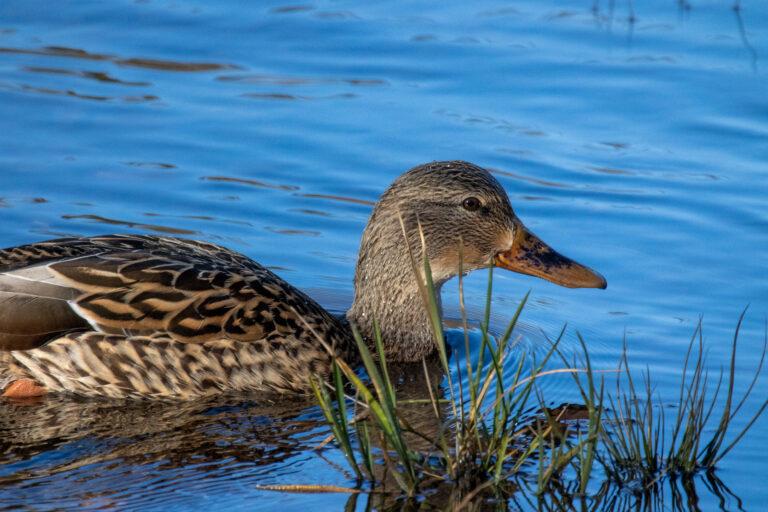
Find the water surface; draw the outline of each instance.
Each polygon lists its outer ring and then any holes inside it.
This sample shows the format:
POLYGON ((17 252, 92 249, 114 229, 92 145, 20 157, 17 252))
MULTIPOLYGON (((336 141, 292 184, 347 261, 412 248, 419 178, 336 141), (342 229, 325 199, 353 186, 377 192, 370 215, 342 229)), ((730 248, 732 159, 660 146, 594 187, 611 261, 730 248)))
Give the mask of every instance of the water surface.
MULTIPOLYGON (((130 232, 169 234, 214 241, 251 255, 338 312, 350 305, 358 238, 377 195, 401 172, 424 161, 462 158, 492 169, 507 190, 519 216, 551 245, 601 271, 610 282, 607 290, 570 290, 514 274, 496 274, 494 327, 499 330, 527 289, 534 290, 519 333, 534 350, 567 323, 566 346, 573 346, 576 330, 587 339, 596 366, 614 368, 625 334, 632 362, 655 376, 660 395, 673 402, 688 337, 702 314, 712 370, 725 363, 738 313, 750 304, 739 360, 739 389, 743 389, 761 346, 768 303, 768 210, 768 73, 768 11, 761 2, 697 1, 599 2, 579 1, 359 3, 343 1, 261 3, 166 1, 48 3, 6 0, 0 6, 0 243, 9 246, 59 236, 130 232)), ((311 506, 344 507, 346 495, 291 495, 257 490, 257 485, 303 483, 352 485, 338 453, 327 451, 324 459, 310 449, 326 435, 318 410, 305 402, 269 406, 254 397, 170 408, 142 403, 121 407, 52 398, 37 406, 1 405, 0 507, 35 509, 227 508, 300 510, 311 506)), ((764 418, 723 464, 719 475, 748 510, 768 501, 768 491, 754 476, 768 472, 763 448, 768 440, 768 423, 764 418)), ((476 318, 483 305, 485 275, 468 279, 466 301, 476 318)), ((542 384, 553 403, 576 399, 567 377, 542 384)), ((444 289, 447 314, 457 316, 456 284, 444 289)), ((721 504, 703 485, 698 497, 705 511, 721 504)), ((764 381, 747 407, 755 407, 768 391, 764 381)), ((349 505, 365 509, 365 497, 349 505)))

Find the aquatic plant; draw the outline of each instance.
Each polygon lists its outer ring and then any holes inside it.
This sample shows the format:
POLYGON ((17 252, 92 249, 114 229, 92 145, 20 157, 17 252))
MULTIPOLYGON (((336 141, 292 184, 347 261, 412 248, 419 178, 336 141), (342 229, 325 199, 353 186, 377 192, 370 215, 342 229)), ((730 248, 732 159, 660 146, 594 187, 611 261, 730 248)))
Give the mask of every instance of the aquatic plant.
POLYGON ((702 325, 700 320, 691 339, 683 364, 675 415, 669 432, 664 404, 660 397, 654 396, 652 380, 647 370, 643 376, 641 389, 637 391, 625 351, 620 363, 625 379, 617 379, 617 394, 609 396, 606 418, 607 426, 602 432, 601 441, 604 452, 601 456, 607 475, 619 484, 629 481, 639 481, 647 487, 665 475, 687 477, 701 470, 712 470, 733 449, 768 406, 768 399, 763 402, 741 430, 729 441, 727 436, 732 423, 751 394, 761 373, 768 345, 768 329, 758 364, 751 381, 738 403, 734 401, 736 358, 739 335, 746 311, 739 316, 732 341, 726 382, 724 388, 725 371, 721 368, 713 391, 705 363, 702 325), (625 392, 618 388, 623 381, 628 388, 625 392), (718 407, 722 408, 718 420, 715 412, 718 407))
MULTIPOLYGON (((508 342, 516 321, 525 303, 523 299, 504 336, 495 344, 484 323, 479 360, 473 364, 467 359, 465 369, 469 388, 465 391, 461 382, 447 385, 449 399, 440 398, 440 392, 425 361, 422 367, 430 405, 439 426, 434 432, 424 432, 415 428, 402 413, 402 408, 414 404, 417 400, 399 400, 389 374, 380 333, 376 330, 374 354, 357 331, 353 330, 367 379, 361 378, 352 367, 340 359, 336 360, 331 384, 315 380, 314 391, 336 441, 357 478, 375 485, 382 482, 374 458, 379 458, 403 493, 411 497, 425 486, 448 483, 464 490, 471 496, 486 488, 502 486, 525 465, 538 458, 538 479, 542 488, 574 458, 585 453, 583 446, 596 441, 597 431, 593 428, 586 437, 575 442, 564 434, 560 416, 542 407, 544 414, 533 424, 529 413, 530 400, 537 395, 536 382, 538 378, 564 369, 545 370, 546 364, 555 353, 559 340, 555 341, 545 356, 525 372, 526 357, 520 358, 511 377, 505 376, 503 367, 511 348, 508 342), (354 389, 355 397, 347 396, 343 375, 354 389), (409 435, 426 443, 426 447, 414 448, 409 435), (358 413, 350 420, 349 405, 356 406, 358 413), (491 363, 484 372, 484 357, 490 358, 491 363)), ((447 356, 443 347, 438 355, 445 375, 451 380, 447 356)))
MULTIPOLYGON (((484 317, 480 323, 480 347, 476 363, 469 359, 469 331, 463 296, 463 282, 459 277, 459 298, 467 358, 462 362, 454 358, 457 383, 453 379, 429 263, 424 261, 420 283, 424 304, 430 314, 439 368, 448 382, 441 388, 424 360, 422 366, 428 399, 420 402, 431 409, 437 427, 427 432, 412 425, 403 411, 421 401, 400 399, 391 379, 378 324, 371 347, 353 327, 365 375, 340 359, 335 360, 331 383, 315 380, 313 390, 332 432, 330 437, 340 448, 360 485, 366 484, 368 491, 400 493, 411 498, 424 490, 445 486, 451 488, 453 508, 460 508, 484 496, 507 499, 523 488, 555 508, 565 496, 587 498, 590 485, 604 484, 589 498, 596 509, 617 499, 605 486, 631 489, 640 500, 667 480, 671 490, 678 492, 676 481, 689 482, 704 470, 710 481, 718 482, 712 471, 742 438, 768 405, 767 398, 741 429, 730 438, 731 424, 752 392, 761 373, 768 343, 768 327, 760 359, 751 382, 739 400, 734 399, 736 350, 745 312, 740 316, 734 333, 728 370, 711 380, 706 366, 701 321, 691 339, 683 366, 676 414, 670 424, 661 398, 655 395, 650 372, 644 372, 639 390, 629 364, 626 346, 617 369, 610 370, 616 381, 615 392, 606 391, 606 371, 593 369, 585 341, 577 335, 582 352, 570 360, 558 349, 566 328, 552 341, 546 354, 538 360, 510 339, 529 295, 524 296, 501 337, 495 339, 489 332, 493 268, 489 270, 484 317), (537 381, 555 373, 570 373, 583 403, 550 410, 537 381), (513 350, 516 357, 512 373, 503 371, 513 350), (555 355, 564 366, 548 367, 555 355)), ((714 490, 726 488, 714 483, 714 490)))

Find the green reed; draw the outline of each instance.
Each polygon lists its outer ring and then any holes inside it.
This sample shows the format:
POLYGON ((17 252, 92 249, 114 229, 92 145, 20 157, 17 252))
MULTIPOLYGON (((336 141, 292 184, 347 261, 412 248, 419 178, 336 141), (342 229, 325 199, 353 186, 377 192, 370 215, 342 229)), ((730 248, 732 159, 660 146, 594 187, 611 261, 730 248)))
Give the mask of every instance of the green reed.
POLYGON ((728 441, 728 435, 733 421, 753 391, 762 370, 768 344, 768 328, 760 358, 750 383, 738 402, 734 403, 737 346, 746 310, 738 318, 732 342, 726 380, 725 370, 721 369, 716 381, 712 384, 706 364, 701 320, 697 326, 691 340, 684 360, 675 415, 671 424, 671 432, 667 425, 666 404, 656 395, 648 369, 643 375, 641 389, 637 390, 625 350, 620 363, 627 389, 622 391, 618 379, 616 393, 608 398, 607 426, 601 438, 603 450, 602 461, 607 475, 617 482, 640 481, 647 486, 667 475, 687 477, 701 470, 712 470, 745 435, 768 405, 768 399, 764 400, 745 425, 728 441), (718 419, 715 413, 718 407, 722 408, 718 419))
MULTIPOLYGON (((489 331, 493 271, 488 272, 488 298, 480 332, 481 344, 478 361, 473 365, 468 357, 463 363, 455 360, 458 382, 454 385, 443 333, 441 319, 429 262, 423 260, 423 275, 412 257, 414 273, 425 277, 419 281, 424 304, 429 314, 437 353, 443 374, 447 376, 446 399, 440 398, 440 388, 433 384, 426 361, 423 366, 429 403, 439 426, 436 431, 422 432, 410 425, 401 410, 409 401, 399 401, 390 379, 380 331, 376 325, 372 350, 353 325, 353 334, 367 378, 363 379, 343 359, 335 359, 331 383, 314 381, 313 388, 335 440, 358 480, 374 486, 381 483, 376 471, 374 459, 378 457, 403 493, 412 497, 423 484, 449 483, 467 490, 469 495, 478 489, 501 486, 533 461, 538 459, 539 471, 538 480, 542 486, 560 474, 575 458, 591 451, 582 447, 593 441, 594 433, 578 441, 566 435, 559 417, 547 414, 532 424, 529 410, 532 400, 537 399, 542 410, 546 409, 536 386, 538 378, 564 370, 545 370, 546 365, 555 354, 562 335, 552 342, 551 347, 541 359, 520 357, 511 374, 504 374, 505 362, 513 349, 522 350, 509 341, 529 295, 523 298, 503 334, 496 342, 489 331), (356 397, 346 395, 342 375, 347 379, 356 397), (359 412, 354 421, 349 421, 348 402, 359 412), (417 439, 430 448, 417 450, 409 439, 417 439), (462 374, 467 375, 465 391, 462 374)), ((467 325, 466 312, 462 306, 462 321, 467 325)), ((465 339, 468 349, 468 333, 465 328, 465 339)))
POLYGON ((459 491, 459 504, 466 504, 484 492, 509 497, 511 483, 525 481, 516 487, 530 488, 532 478, 536 495, 550 496, 568 480, 571 495, 586 496, 590 484, 639 482, 650 490, 663 478, 686 478, 703 469, 711 470, 736 445, 768 406, 766 399, 743 428, 728 439, 731 424, 752 392, 762 369, 768 338, 768 327, 761 360, 747 389, 738 402, 734 401, 736 349, 744 314, 738 319, 726 378, 722 371, 714 384, 706 371, 701 324, 696 329, 684 362, 676 413, 670 425, 647 369, 639 386, 629 366, 626 348, 616 371, 616 392, 606 393, 605 372, 593 368, 585 341, 578 335, 581 353, 570 361, 558 348, 566 328, 551 342, 549 350, 538 361, 534 354, 526 355, 511 337, 529 295, 524 296, 501 337, 496 341, 489 331, 493 269, 489 269, 486 308, 480 326, 480 345, 476 364, 469 360, 469 332, 463 298, 463 280, 459 277, 459 296, 467 359, 454 358, 457 380, 454 384, 429 262, 424 260, 419 267, 412 256, 414 274, 418 276, 424 305, 430 317, 439 364, 447 381, 444 399, 423 361, 425 387, 438 428, 426 433, 411 425, 403 411, 419 400, 399 400, 390 376, 380 330, 375 322, 374 340, 365 341, 353 325, 353 334, 367 379, 343 360, 336 357, 330 382, 313 381, 314 391, 335 441, 360 484, 382 491, 389 476, 396 484, 397 491, 413 498, 423 489, 446 485, 459 491), (575 422, 550 409, 536 382, 547 375, 570 373, 581 397, 582 416, 575 422), (563 363, 559 368, 548 368, 554 355, 563 363), (519 357, 515 363, 508 362, 512 351, 519 357), (716 408, 723 408, 715 422, 716 408), (540 412, 531 414, 532 404, 540 412))

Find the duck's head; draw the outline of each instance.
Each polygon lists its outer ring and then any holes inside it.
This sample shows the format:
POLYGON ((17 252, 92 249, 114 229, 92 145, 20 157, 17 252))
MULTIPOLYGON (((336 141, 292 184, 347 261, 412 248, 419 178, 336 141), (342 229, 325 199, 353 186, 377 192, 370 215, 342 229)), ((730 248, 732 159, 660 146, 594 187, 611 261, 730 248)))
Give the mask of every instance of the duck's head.
POLYGON ((606 280, 598 273, 560 254, 529 231, 515 215, 506 193, 497 180, 486 170, 467 162, 452 161, 430 163, 413 168, 395 180, 376 205, 363 235, 355 278, 355 302, 347 316, 365 333, 370 335, 374 316, 381 326, 386 348, 393 358, 403 360, 419 359, 434 348, 408 249, 408 244, 421 269, 422 248, 425 247, 435 283, 439 286, 461 270, 469 271, 493 265, 520 273, 536 276, 560 285, 575 288, 606 288, 606 280))

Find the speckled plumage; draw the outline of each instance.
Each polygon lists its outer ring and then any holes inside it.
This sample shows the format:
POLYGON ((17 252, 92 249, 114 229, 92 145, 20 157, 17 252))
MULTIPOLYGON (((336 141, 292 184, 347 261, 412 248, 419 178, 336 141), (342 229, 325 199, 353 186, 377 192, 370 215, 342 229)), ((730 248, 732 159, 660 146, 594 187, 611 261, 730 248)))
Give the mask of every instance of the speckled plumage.
POLYGON ((486 170, 467 162, 451 161, 430 163, 413 168, 396 179, 379 199, 363 233, 360 252, 355 273, 355 301, 346 316, 364 332, 373 332, 373 318, 381 325, 386 353, 399 361, 418 361, 436 349, 430 321, 413 270, 411 254, 417 263, 417 270, 422 271, 422 233, 438 294, 443 283, 457 274, 461 255, 463 271, 467 272, 486 267, 496 254, 510 246, 510 234, 517 221, 505 191, 498 181, 486 170), (477 198, 481 207, 476 211, 468 211, 462 207, 463 200, 469 197, 477 198), (403 227, 407 234, 407 245, 404 238, 403 227))
MULTIPOLYGON (((353 362, 358 356, 347 324, 329 314, 313 300, 253 260, 212 243, 143 235, 111 235, 46 241, 0 251, 0 388, 6 396, 27 396, 39 392, 68 392, 84 396, 174 398, 189 398, 233 391, 307 393, 311 375, 328 376, 333 353, 353 362)), ((437 288, 460 270, 470 271, 490 264, 576 287, 606 287, 603 277, 557 253, 524 228, 514 213, 504 190, 488 171, 466 162, 433 162, 412 169, 395 180, 376 205, 363 235, 355 275, 355 300, 346 317, 370 342, 376 321, 381 328, 387 357, 394 361, 418 361, 436 349, 419 288, 424 268, 412 265, 412 255, 419 263, 426 251, 437 288)))
POLYGON ((164 237, 125 235, 53 240, 0 251, 0 349, 0 385, 19 378, 32 378, 50 391, 66 391, 82 395, 168 397, 189 397, 229 391, 307 391, 308 373, 325 373, 331 357, 318 337, 344 355, 353 347, 347 329, 313 300, 252 260, 217 245, 164 237))

